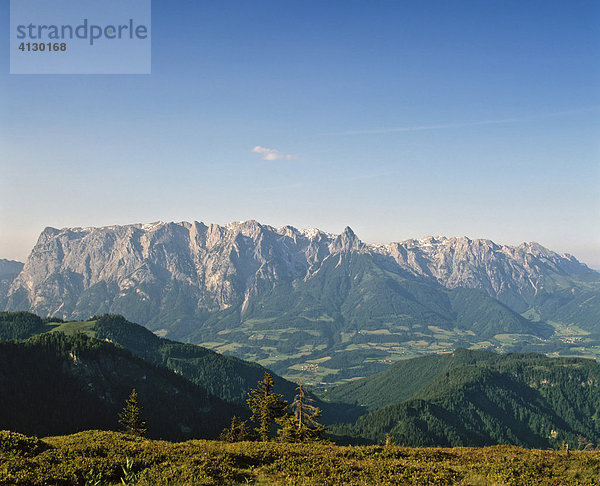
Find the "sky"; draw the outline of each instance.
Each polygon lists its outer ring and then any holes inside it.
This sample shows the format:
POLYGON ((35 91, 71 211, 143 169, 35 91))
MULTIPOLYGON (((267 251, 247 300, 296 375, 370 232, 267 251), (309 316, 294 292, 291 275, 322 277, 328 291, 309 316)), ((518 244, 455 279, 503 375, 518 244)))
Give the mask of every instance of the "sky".
POLYGON ((148 75, 9 75, 8 1, 0 3, 0 106, 0 257, 24 261, 44 227, 98 226, 158 221, 200 221, 219 224, 250 219, 275 226, 315 227, 334 233, 349 225, 364 242, 379 243, 436 235, 487 238, 506 245, 535 241, 556 251, 569 253, 600 270, 600 1, 311 1, 153 0, 152 5, 152 73, 148 75))

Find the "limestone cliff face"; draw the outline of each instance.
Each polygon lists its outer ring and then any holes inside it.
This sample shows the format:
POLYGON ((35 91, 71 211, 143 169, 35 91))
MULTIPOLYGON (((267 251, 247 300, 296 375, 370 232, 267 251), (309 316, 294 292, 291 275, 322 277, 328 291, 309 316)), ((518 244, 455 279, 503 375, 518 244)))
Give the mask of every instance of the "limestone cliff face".
POLYGON ((541 292, 552 292, 556 290, 556 278, 562 276, 589 274, 596 273, 570 255, 560 255, 547 249, 536 243, 524 243, 516 247, 499 245, 490 240, 481 239, 473 240, 465 237, 455 238, 439 238, 430 237, 419 240, 409 240, 388 245, 385 249, 398 265, 418 275, 434 278, 445 287, 450 288, 464 287, 480 289, 521 312, 531 305, 533 298, 541 292))
POLYGON ((22 270, 10 285, 5 300, 7 310, 29 309, 41 315, 56 315, 66 318, 86 318, 95 313, 120 312, 143 323, 153 316, 168 313, 171 319, 174 315, 227 310, 233 307, 243 313, 251 299, 266 295, 282 282, 288 284, 310 280, 327 259, 338 254, 367 254, 382 265, 448 288, 466 287, 480 289, 520 312, 526 309, 537 294, 554 289, 560 279, 575 275, 597 274, 571 256, 557 254, 535 243, 525 243, 517 247, 503 246, 488 240, 471 240, 467 238, 428 238, 381 245, 368 245, 360 241, 349 227, 340 235, 331 235, 318 230, 300 231, 290 226, 275 228, 251 220, 222 226, 195 222, 138 224, 97 228, 45 228, 22 270))
POLYGON ((69 317, 84 317, 90 309, 80 304, 81 297, 88 298, 90 291, 101 294, 102 300, 110 308, 114 302, 137 300, 142 306, 151 299, 164 298, 173 284, 185 289, 189 296, 182 305, 195 308, 225 309, 280 280, 291 280, 305 276, 309 267, 316 265, 329 254, 332 238, 318 231, 306 235, 291 227, 277 229, 251 221, 224 226, 210 225, 196 222, 139 224, 98 228, 46 228, 41 234, 22 271, 13 282, 8 293, 7 309, 29 309, 44 315, 48 314, 69 317))

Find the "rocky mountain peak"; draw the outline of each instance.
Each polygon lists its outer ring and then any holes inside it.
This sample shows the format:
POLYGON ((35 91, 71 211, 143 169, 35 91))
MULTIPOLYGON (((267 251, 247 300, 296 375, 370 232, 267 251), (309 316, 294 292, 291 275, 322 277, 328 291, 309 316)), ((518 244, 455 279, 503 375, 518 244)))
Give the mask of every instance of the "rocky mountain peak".
POLYGON ((23 263, 16 261, 5 259, 0 259, 0 277, 8 275, 15 275, 19 273, 22 269, 24 265, 23 263))
POLYGON ((362 249, 366 246, 358 238, 353 231, 348 225, 339 236, 337 236, 330 245, 330 250, 332 253, 353 251, 357 251, 362 249))

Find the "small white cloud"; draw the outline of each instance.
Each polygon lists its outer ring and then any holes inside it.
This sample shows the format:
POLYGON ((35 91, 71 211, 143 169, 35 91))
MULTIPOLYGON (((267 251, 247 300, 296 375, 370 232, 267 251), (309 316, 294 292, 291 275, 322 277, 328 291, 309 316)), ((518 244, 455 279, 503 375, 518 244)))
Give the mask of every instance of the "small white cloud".
POLYGON ((251 152, 260 154, 263 160, 271 161, 276 160, 284 159, 285 160, 293 160, 297 159, 297 155, 287 154, 282 154, 279 150, 260 146, 255 146, 251 152))

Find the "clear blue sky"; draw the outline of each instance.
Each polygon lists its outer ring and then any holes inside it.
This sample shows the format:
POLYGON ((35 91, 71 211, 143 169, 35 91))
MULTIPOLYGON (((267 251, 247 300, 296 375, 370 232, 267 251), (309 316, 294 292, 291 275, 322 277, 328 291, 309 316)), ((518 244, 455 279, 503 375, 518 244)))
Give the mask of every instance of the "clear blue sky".
POLYGON ((8 75, 8 2, 1 3, 0 20, 4 32, 0 49, 0 257, 24 260, 44 226, 92 226, 138 222, 196 220, 221 223, 252 218, 276 226, 318 227, 336 233, 349 224, 365 242, 384 242, 431 235, 486 237, 507 245, 534 240, 555 250, 570 253, 600 269, 600 1, 253 1, 153 0, 152 75, 8 75))

